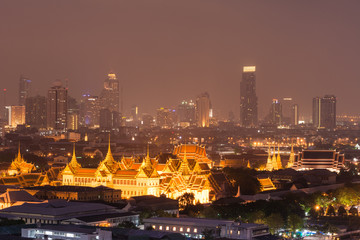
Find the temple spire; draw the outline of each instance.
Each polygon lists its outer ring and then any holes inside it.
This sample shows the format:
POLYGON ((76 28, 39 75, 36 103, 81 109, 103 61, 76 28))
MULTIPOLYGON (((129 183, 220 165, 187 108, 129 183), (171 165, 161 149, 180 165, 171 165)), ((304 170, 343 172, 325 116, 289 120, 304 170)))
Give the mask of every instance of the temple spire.
POLYGON ((105 162, 110 163, 112 164, 114 161, 114 159, 112 155, 111 149, 110 134, 109 135, 108 150, 107 154, 104 160, 105 162))
POLYGON ((149 167, 150 169, 152 165, 151 162, 150 155, 149 151, 150 153, 149 148, 149 143, 147 146, 147 155, 145 159, 145 168, 149 169, 149 167))
POLYGON ((266 166, 266 170, 268 171, 272 171, 273 169, 271 154, 271 152, 270 143, 268 146, 268 156, 266 166))
POLYGON ((272 162, 273 168, 274 170, 278 170, 279 169, 278 167, 276 155, 276 149, 275 144, 274 142, 273 151, 272 162))
POLYGON ((280 154, 279 143, 278 146, 278 150, 277 159, 277 163, 278 169, 282 169, 281 157, 280 154))
POLYGON ((291 144, 291 151, 290 155, 289 160, 286 167, 289 168, 290 168, 294 165, 295 157, 293 147, 293 141, 291 144))
POLYGON ((81 166, 77 161, 75 147, 75 142, 73 145, 73 151, 72 158, 69 164, 73 169, 76 169, 81 167, 81 166))

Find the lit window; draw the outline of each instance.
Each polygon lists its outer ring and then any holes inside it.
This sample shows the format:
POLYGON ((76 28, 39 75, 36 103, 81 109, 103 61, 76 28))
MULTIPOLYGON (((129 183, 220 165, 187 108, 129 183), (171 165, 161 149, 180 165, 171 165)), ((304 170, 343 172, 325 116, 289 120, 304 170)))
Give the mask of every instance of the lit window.
POLYGON ((238 231, 237 234, 240 235, 240 231, 238 231))
POLYGON ((194 233, 197 233, 197 228, 194 228, 194 233))
POLYGON ((173 231, 176 231, 176 227, 173 227, 173 231))
POLYGON ((183 230, 182 226, 180 229, 181 233, 183 230))
POLYGON ((151 228, 156 229, 156 226, 154 225, 151 226, 153 227, 151 228))
POLYGON ((187 228, 187 232, 190 232, 190 228, 187 228))
POLYGON ((159 230, 162 230, 164 228, 161 226, 159 226, 159 230))
POLYGON ((169 226, 166 226, 166 230, 169 230, 169 226))

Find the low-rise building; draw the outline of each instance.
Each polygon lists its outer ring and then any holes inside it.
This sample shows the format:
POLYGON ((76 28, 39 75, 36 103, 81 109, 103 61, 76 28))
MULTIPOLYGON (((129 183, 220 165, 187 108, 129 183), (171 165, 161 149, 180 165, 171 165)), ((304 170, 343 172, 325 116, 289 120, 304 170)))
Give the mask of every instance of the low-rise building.
POLYGON ((50 200, 45 202, 36 204, 32 203, 25 203, 19 206, 14 206, 1 210, 0 211, 0 217, 11 219, 19 219, 25 221, 26 224, 42 223, 49 224, 60 224, 61 222, 69 219, 87 216, 95 216, 105 214, 110 214, 120 212, 117 208, 103 204, 97 203, 70 202, 63 200, 50 200))
POLYGON ((262 224, 244 223, 238 223, 233 221, 227 220, 210 219, 192 218, 171 218, 155 217, 157 218, 144 219, 144 227, 147 228, 152 227, 154 230, 177 233, 180 233, 188 237, 199 239, 203 238, 205 232, 211 232, 214 238, 218 238, 241 239, 245 239, 249 240, 262 236, 269 235, 269 230, 267 226, 262 224))
POLYGON ((304 150, 296 155, 295 156, 295 160, 294 164, 292 168, 296 170, 303 170, 322 169, 326 169, 330 171, 334 171, 339 172, 342 167, 343 169, 345 158, 344 154, 341 154, 335 150, 304 150))
POLYGON ((24 189, 32 195, 36 196, 37 198, 45 200, 50 199, 62 199, 66 200, 87 201, 102 201, 115 203, 121 200, 121 189, 115 189, 103 186, 94 187, 76 186, 53 186, 47 185, 45 186, 29 187, 24 189))
POLYGON ((80 240, 101 239, 112 240, 112 231, 103 230, 99 228, 95 229, 69 225, 44 225, 39 227, 29 228, 25 228, 21 229, 21 236, 23 237, 37 239, 42 239, 75 240, 80 240))

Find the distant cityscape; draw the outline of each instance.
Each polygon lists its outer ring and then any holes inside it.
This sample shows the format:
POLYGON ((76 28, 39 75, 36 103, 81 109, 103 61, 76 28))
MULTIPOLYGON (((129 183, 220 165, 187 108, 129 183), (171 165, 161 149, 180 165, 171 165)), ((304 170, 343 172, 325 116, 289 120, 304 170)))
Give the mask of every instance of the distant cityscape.
MULTIPOLYGON (((6 105, 6 88, 3 92, 3 102, 1 126, 1 134, 13 129, 20 125, 37 128, 45 134, 49 131, 61 133, 67 130, 75 131, 83 127, 94 129, 98 128, 105 130, 115 129, 121 127, 131 127, 148 128, 159 127, 164 129, 194 127, 207 127, 220 125, 214 113, 209 92, 205 92, 198 95, 195 100, 184 100, 176 107, 162 107, 156 110, 156 116, 141 112, 141 106, 133 105, 129 116, 124 115, 123 98, 123 88, 115 73, 109 73, 103 84, 103 88, 98 96, 84 94, 79 99, 68 95, 68 89, 60 80, 56 80, 49 89, 47 96, 31 96, 31 90, 32 80, 22 75, 19 80, 19 90, 18 105, 6 105)), ((301 121, 301 108, 291 96, 279 99, 275 98, 269 104, 269 113, 262 119, 258 118, 258 98, 256 92, 256 66, 244 66, 242 78, 240 82, 240 118, 236 118, 233 112, 229 113, 228 119, 222 122, 231 122, 245 128, 252 128, 268 126, 273 126, 279 128, 300 128, 306 126, 312 126, 318 129, 334 130, 338 126, 354 127, 358 125, 360 116, 336 116, 336 95, 326 95, 322 97, 314 97, 312 105, 312 122, 301 121), (240 119, 239 123, 236 119, 240 119)))

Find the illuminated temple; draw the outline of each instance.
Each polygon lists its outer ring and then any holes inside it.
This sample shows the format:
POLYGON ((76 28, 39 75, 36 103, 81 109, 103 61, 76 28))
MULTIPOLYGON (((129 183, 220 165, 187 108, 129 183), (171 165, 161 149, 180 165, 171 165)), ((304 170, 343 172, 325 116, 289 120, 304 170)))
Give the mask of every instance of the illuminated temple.
POLYGON ((136 159, 132 157, 124 157, 119 161, 114 160, 109 144, 108 152, 104 160, 100 162, 97 168, 82 168, 76 159, 75 150, 71 160, 62 173, 62 181, 63 185, 89 186, 94 187, 101 185, 122 190, 122 196, 126 198, 133 196, 150 195, 159 196, 163 194, 171 198, 176 198, 187 192, 193 193, 196 200, 202 203, 206 203, 212 200, 225 196, 229 186, 226 177, 221 173, 212 173, 210 170, 212 162, 206 155, 206 151, 204 146, 194 145, 181 145, 175 146, 173 154, 177 158, 170 158, 165 163, 161 163, 155 158, 150 158, 148 150, 146 157, 140 162, 136 162, 136 159))
POLYGON ((26 162, 21 154, 20 149, 20 145, 19 143, 18 152, 18 153, 14 160, 12 162, 7 171, 7 175, 15 175, 27 173, 31 173, 32 171, 36 170, 35 166, 31 163, 26 162))

